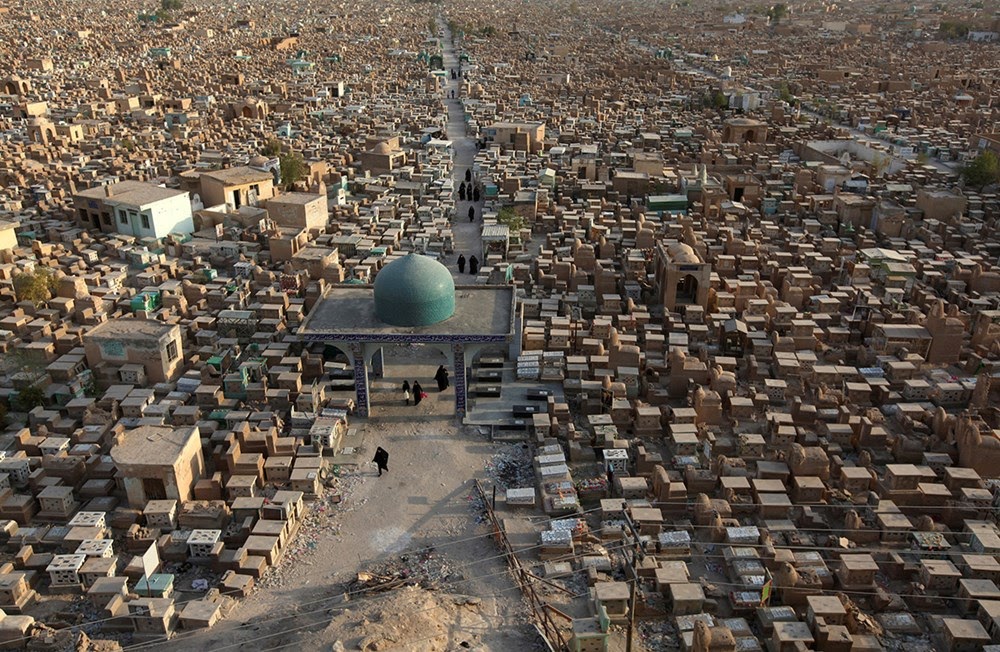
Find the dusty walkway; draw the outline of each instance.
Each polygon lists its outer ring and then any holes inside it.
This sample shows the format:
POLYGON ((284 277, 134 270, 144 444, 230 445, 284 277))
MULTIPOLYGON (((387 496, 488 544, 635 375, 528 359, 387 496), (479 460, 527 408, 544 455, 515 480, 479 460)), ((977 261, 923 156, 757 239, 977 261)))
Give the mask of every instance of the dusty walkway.
MULTIPOLYGON (((443 51, 443 61, 444 69, 449 72, 444 91, 446 105, 448 109, 447 138, 452 141, 454 153, 453 166, 455 196, 458 197, 458 190, 465 177, 466 171, 471 169, 477 151, 476 142, 467 136, 467 131, 461 99, 461 89, 460 80, 451 80, 450 70, 459 68, 459 59, 451 40, 451 35, 444 26, 443 51), (451 90, 455 91, 456 98, 449 98, 451 90)), ((471 224, 467 217, 468 211, 473 202, 456 200, 456 211, 453 225, 454 253, 450 258, 444 261, 456 276, 456 283, 471 283, 473 278, 468 272, 468 266, 464 275, 458 274, 457 259, 460 254, 464 254, 467 259, 474 255, 482 262, 481 247, 481 219, 482 201, 476 203, 477 219, 471 224)))
MULTIPOLYGON (((205 649, 262 650, 293 643, 304 649, 330 649, 336 628, 327 628, 344 607, 374 623, 379 614, 379 603, 390 598, 393 592, 364 596, 345 605, 338 604, 346 582, 352 581, 360 566, 430 546, 448 559, 460 582, 449 577, 441 591, 480 597, 476 632, 457 632, 480 650, 533 649, 534 635, 527 622, 519 593, 489 536, 471 503, 472 477, 484 477, 484 469, 498 448, 476 429, 458 427, 454 418, 454 388, 439 394, 432 378, 442 354, 420 348, 403 346, 386 350, 386 378, 374 382, 372 397, 373 417, 366 422, 354 420, 351 427, 365 427, 365 461, 379 444, 389 451, 389 474, 378 477, 372 465, 342 471, 346 490, 343 503, 332 506, 319 501, 313 507, 331 511, 310 527, 304 527, 292 549, 296 551, 265 579, 264 587, 239 605, 231 616, 209 631, 183 634, 161 649, 205 649), (418 406, 403 406, 398 388, 403 379, 420 379, 429 396, 418 406)), ((391 649, 428 650, 419 645, 391 649)))
MULTIPOLYGON (((454 417, 454 388, 439 394, 432 375, 444 360, 442 354, 416 346, 386 348, 386 378, 372 381, 372 417, 366 421, 353 420, 351 426, 365 429, 363 460, 369 460, 378 445, 389 450, 389 474, 378 477, 372 464, 341 471, 344 500, 338 506, 323 500, 311 504, 312 514, 280 566, 269 573, 255 593, 239 604, 231 616, 209 631, 185 632, 161 649, 265 650, 275 649, 328 650, 337 639, 347 644, 361 632, 394 630, 403 639, 393 644, 383 638, 376 649, 409 650, 451 649, 455 640, 478 650, 535 650, 536 637, 516 587, 472 504, 473 478, 480 476, 498 448, 476 429, 459 426, 454 417), (441 585, 440 593, 476 596, 475 618, 468 617, 469 603, 444 597, 433 602, 442 622, 453 623, 438 641, 406 641, 413 637, 395 621, 401 611, 397 591, 359 596, 344 604, 340 597, 361 566, 413 553, 429 546, 448 560, 455 573, 441 585), (404 406, 399 388, 404 379, 418 379, 429 396, 418 406, 404 406)), ((455 194, 476 154, 476 143, 467 136, 460 99, 446 99, 449 116, 447 134, 455 146, 455 194)), ((459 275, 456 262, 459 253, 480 257, 480 220, 470 224, 466 217, 471 201, 458 202, 454 226, 455 254, 445 261, 459 283, 472 283, 472 275, 459 275)), ((458 68, 458 57, 445 32, 444 69, 458 68)), ((444 92, 447 98, 453 88, 459 95, 459 82, 448 77, 444 92)), ((417 618, 428 597, 415 596, 417 618)))

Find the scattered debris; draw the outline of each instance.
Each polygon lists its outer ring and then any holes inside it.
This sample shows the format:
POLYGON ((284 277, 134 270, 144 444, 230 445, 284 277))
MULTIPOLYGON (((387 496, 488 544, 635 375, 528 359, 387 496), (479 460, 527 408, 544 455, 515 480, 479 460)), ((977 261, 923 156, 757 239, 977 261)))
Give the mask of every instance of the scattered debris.
POLYGON ((430 547, 420 551, 401 555, 393 559, 375 564, 358 573, 349 586, 349 592, 378 592, 406 586, 420 586, 428 590, 434 590, 446 582, 454 582, 463 579, 462 574, 452 570, 452 565, 445 557, 438 554, 430 547))

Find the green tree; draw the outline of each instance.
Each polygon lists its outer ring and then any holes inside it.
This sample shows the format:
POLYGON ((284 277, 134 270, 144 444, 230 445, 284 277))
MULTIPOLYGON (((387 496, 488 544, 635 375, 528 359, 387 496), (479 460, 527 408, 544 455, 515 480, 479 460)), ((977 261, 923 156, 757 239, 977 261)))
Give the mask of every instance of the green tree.
POLYGON ((772 6, 768 11, 767 16, 776 26, 787 14, 787 8, 785 4, 781 3, 772 6))
POLYGON ((43 406, 46 404, 45 392, 43 388, 37 385, 32 385, 19 391, 17 395, 17 400, 20 411, 29 412, 36 407, 43 406))
POLYGON ((298 152, 289 152, 280 156, 280 174, 281 182, 287 189, 291 189, 295 183, 306 176, 307 172, 307 166, 303 157, 298 152))
POLYGON ((715 91, 711 97, 711 106, 716 109, 720 111, 724 109, 728 106, 728 99, 725 94, 720 91, 715 91))
POLYGON ((961 168, 961 176, 967 185, 978 188, 980 192, 987 186, 1000 181, 1000 159, 991 151, 985 151, 961 168))
POLYGON ((180 11, 183 7, 183 0, 160 0, 160 7, 155 14, 159 22, 169 22, 173 21, 175 12, 180 11))
POLYGON ((274 157, 279 155, 281 151, 281 143, 276 137, 272 136, 267 141, 262 150, 263 155, 270 157, 274 157))
POLYGON ((795 98, 791 92, 790 88, 787 82, 782 82, 779 88, 779 96, 781 100, 787 103, 792 104, 795 102, 795 98))
POLYGON ((951 21, 942 21, 940 24, 938 34, 945 39, 959 39, 964 38, 968 35, 970 28, 968 24, 951 21))
POLYGON ((504 207, 499 212, 497 216, 497 223, 508 227, 511 232, 516 232, 526 227, 527 223, 524 217, 518 214, 510 207, 504 207))
POLYGON ((81 376, 81 384, 86 397, 95 398, 99 397, 102 394, 96 378, 92 371, 86 370, 81 376))
POLYGON ((45 405, 46 401, 45 387, 49 384, 48 374, 45 363, 35 356, 29 354, 27 350, 22 348, 15 348, 0 358, 0 368, 13 382, 17 390, 16 400, 11 403, 11 410, 18 412, 27 412, 40 405, 45 405))
POLYGON ((58 284, 58 280, 54 273, 47 268, 40 267, 31 272, 24 272, 15 274, 12 279, 13 287, 18 301, 29 301, 38 306, 42 305, 54 295, 58 284))

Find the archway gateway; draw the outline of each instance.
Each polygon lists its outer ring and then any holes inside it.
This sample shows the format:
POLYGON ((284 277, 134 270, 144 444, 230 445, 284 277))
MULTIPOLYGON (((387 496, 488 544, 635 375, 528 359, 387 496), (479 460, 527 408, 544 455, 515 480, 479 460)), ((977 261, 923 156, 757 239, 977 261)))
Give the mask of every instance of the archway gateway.
POLYGON ((432 346, 442 352, 447 360, 455 393, 455 413, 461 418, 465 416, 467 403, 467 378, 471 362, 481 349, 505 346, 512 357, 517 357, 519 340, 515 337, 517 315, 514 291, 510 286, 459 286, 455 288, 455 310, 451 316, 439 322, 420 326, 401 326, 388 324, 376 317, 374 287, 370 285, 338 285, 330 287, 298 329, 297 337, 304 342, 322 342, 345 352, 354 371, 357 415, 368 418, 371 410, 369 367, 381 365, 378 352, 387 345, 406 344, 420 344, 432 346))

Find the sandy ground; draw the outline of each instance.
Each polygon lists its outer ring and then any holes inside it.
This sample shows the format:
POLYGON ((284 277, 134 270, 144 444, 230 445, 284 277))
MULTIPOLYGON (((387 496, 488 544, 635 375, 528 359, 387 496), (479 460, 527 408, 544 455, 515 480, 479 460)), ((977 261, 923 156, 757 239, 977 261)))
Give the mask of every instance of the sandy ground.
MULTIPOLYGON (((416 347, 386 349, 387 377, 374 383, 372 398, 373 418, 351 424, 365 429, 363 460, 369 460, 377 445, 389 450, 389 473, 379 478, 373 464, 362 463, 357 469, 340 469, 344 501, 335 506, 319 500, 310 508, 324 513, 312 515, 290 548, 293 552, 263 580, 262 587, 236 607, 231 616, 210 630, 193 633, 183 632, 163 649, 268 650, 285 645, 326 651, 338 638, 337 621, 345 626, 345 639, 358 638, 359 626, 343 616, 343 608, 373 624, 400 610, 379 606, 400 590, 375 594, 362 591, 345 603, 342 596, 360 568, 379 561, 397 560, 402 553, 412 557, 429 546, 447 562, 450 573, 439 582, 432 596, 415 597, 414 605, 442 603, 435 617, 444 622, 453 622, 455 639, 482 650, 534 650, 534 633, 528 622, 519 591, 511 579, 473 501, 473 477, 484 478, 486 465, 503 445, 493 444, 477 429, 458 426, 453 414, 454 388, 439 393, 431 378, 442 354, 416 347), (429 396, 418 406, 404 406, 398 388, 403 378, 420 379, 429 396), (482 601, 473 609, 467 604, 445 597, 445 593, 474 596, 482 601)), ((431 650, 426 641, 387 647, 385 641, 369 649, 431 650)), ((435 649, 453 649, 449 644, 435 649)))

